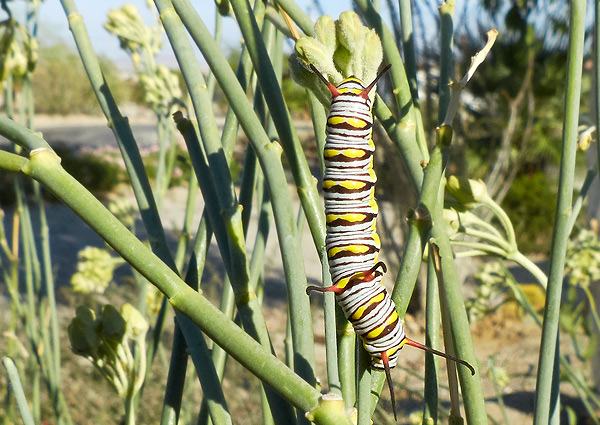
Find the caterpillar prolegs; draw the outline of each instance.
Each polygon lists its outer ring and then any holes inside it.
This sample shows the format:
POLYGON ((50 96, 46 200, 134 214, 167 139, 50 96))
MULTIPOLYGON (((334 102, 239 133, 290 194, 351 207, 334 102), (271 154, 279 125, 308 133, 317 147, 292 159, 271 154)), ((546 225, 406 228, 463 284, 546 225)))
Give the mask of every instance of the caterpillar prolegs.
POLYGON ((369 93, 383 74, 389 69, 390 65, 386 66, 369 85, 365 86, 362 81, 354 77, 349 77, 336 86, 329 82, 312 64, 311 69, 327 86, 332 96, 331 106, 326 129, 326 142, 324 150, 325 168, 323 183, 327 231, 326 246, 333 285, 329 287, 308 286, 306 291, 334 292, 339 305, 361 339, 372 360, 372 367, 385 370, 395 417, 396 413, 395 400, 390 371, 396 364, 399 351, 404 345, 410 345, 465 365, 474 375, 475 369, 465 361, 430 348, 407 338, 393 301, 381 283, 382 277, 386 270, 385 263, 377 261, 380 245, 376 229, 376 220, 378 209, 374 194, 376 178, 373 168, 374 145, 371 137, 373 121, 369 93))

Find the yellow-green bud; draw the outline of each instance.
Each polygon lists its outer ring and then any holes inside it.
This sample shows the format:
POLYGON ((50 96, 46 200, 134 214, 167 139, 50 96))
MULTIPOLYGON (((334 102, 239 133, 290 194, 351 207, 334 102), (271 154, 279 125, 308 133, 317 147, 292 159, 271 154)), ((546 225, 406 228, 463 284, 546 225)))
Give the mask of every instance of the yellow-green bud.
POLYGON ((126 323, 127 331, 128 334, 135 338, 139 336, 145 335, 149 327, 149 325, 147 321, 138 310, 129 303, 125 303, 121 308, 120 312, 122 317, 126 323))
POLYGON ((459 215, 455 209, 452 208, 448 209, 443 209, 443 217, 447 228, 448 236, 451 237, 459 233, 461 225, 459 215))
POLYGON ((95 320, 95 313, 87 307, 81 306, 77 308, 76 317, 72 319, 72 320, 68 327, 68 332, 72 350, 77 354, 85 356, 94 356, 101 344, 101 340, 97 324, 95 320))
POLYGON ((315 38, 322 44, 324 49, 328 54, 332 55, 336 48, 337 43, 336 38, 336 27, 335 22, 330 16, 324 15, 317 19, 315 26, 315 38))
POLYGON ((101 317, 103 335, 107 340, 120 343, 125 335, 126 329, 126 321, 116 309, 111 305, 106 305, 102 308, 101 317))
MULTIPOLYGON (((375 77, 383 56, 380 40, 374 32, 363 25, 356 13, 350 11, 341 13, 338 22, 327 16, 323 16, 319 18, 315 26, 315 37, 304 36, 297 40, 295 47, 295 54, 290 59, 292 77, 300 84, 314 91, 321 102, 327 106, 330 102, 330 97, 324 84, 308 70, 310 64, 314 65, 324 77, 334 84, 338 84, 343 79, 352 76, 359 78, 366 84, 370 83, 375 77), (298 61, 303 63, 298 66, 293 65, 298 61)), ((374 96, 374 91, 369 95, 374 96)))
POLYGON ((468 208, 472 208, 477 204, 488 198, 487 188, 483 181, 479 180, 473 180, 461 177, 451 176, 446 180, 446 191, 456 199, 459 203, 468 208))

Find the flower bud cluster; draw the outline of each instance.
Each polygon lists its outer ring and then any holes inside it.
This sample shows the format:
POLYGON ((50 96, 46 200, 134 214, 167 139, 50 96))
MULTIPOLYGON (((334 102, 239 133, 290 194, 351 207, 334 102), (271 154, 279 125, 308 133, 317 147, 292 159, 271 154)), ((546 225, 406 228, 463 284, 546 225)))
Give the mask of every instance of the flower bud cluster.
POLYGON ((314 73, 310 71, 309 64, 314 65, 327 79, 337 85, 345 78, 354 76, 367 83, 375 78, 383 57, 381 42, 375 31, 364 26, 356 13, 351 11, 342 12, 336 22, 330 16, 322 16, 316 21, 314 37, 304 36, 297 40, 295 46, 295 54, 289 59, 293 78, 301 85, 310 89, 315 92, 322 103, 329 106, 330 102, 330 95, 327 89, 314 73))
POLYGON ((156 55, 162 47, 162 28, 158 25, 150 27, 145 24, 136 7, 130 4, 126 4, 120 9, 114 9, 109 11, 108 16, 108 21, 105 25, 105 29, 118 37, 121 47, 130 54, 136 68, 140 66, 143 54, 156 55))
POLYGON ((71 278, 71 285, 76 292, 85 293, 95 293, 102 294, 106 289, 112 280, 115 269, 126 262, 121 257, 114 257, 105 249, 88 246, 78 253, 77 271, 71 278))
POLYGON ((600 242, 596 233, 590 230, 585 229, 581 229, 576 237, 569 239, 567 247, 565 268, 568 275, 569 283, 574 286, 587 287, 592 283, 600 280, 600 242))
POLYGON ((145 338, 148 328, 148 322, 132 305, 125 303, 118 312, 112 305, 106 305, 102 308, 99 318, 91 308, 83 306, 77 307, 76 316, 68 326, 68 330, 72 351, 90 360, 115 390, 120 397, 124 398, 133 396, 140 390, 145 374, 145 338), (135 344, 138 354, 135 360, 130 343, 135 344))
POLYGON ((140 74, 140 81, 144 90, 144 99, 153 111, 162 116, 170 116, 177 110, 182 98, 182 92, 180 87, 178 78, 175 72, 169 70, 166 66, 160 64, 156 67, 155 72, 140 74))
POLYGON ((461 206, 465 209, 469 210, 484 202, 489 198, 486 185, 482 180, 474 180, 452 175, 446 180, 446 192, 454 198, 453 200, 461 206))
POLYGON ((26 72, 33 71, 38 59, 38 51, 39 47, 35 38, 29 33, 25 27, 12 18, 7 19, 7 20, 0 22, 0 89, 3 89, 7 79, 9 76, 18 79, 24 76, 26 72))

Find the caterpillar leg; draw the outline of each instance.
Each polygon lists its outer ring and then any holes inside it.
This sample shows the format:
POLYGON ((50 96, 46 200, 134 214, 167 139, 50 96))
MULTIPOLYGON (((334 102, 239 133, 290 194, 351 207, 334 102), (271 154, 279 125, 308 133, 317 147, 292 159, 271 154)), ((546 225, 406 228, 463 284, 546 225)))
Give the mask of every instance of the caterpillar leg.
POLYGON ((313 291, 315 291, 324 293, 327 292, 334 292, 335 294, 339 294, 343 292, 344 288, 341 288, 336 285, 334 285, 327 287, 323 287, 314 285, 310 285, 306 287, 306 292, 308 296, 313 291))
POLYGON ((387 273, 387 267, 384 262, 380 261, 373 266, 373 267, 363 274, 364 276, 363 281, 369 281, 373 280, 376 276, 375 272, 376 272, 378 268, 382 269, 383 273, 387 273))
POLYGON ((390 369, 389 362, 389 358, 386 351, 381 353, 381 358, 382 362, 386 376, 386 381, 387 379, 390 395, 395 421, 397 421, 397 415, 395 401, 395 396, 392 382, 390 369))
MULTIPOLYGON (((376 277, 376 272, 378 268, 382 269, 383 273, 387 272, 387 268, 384 262, 380 261, 381 262, 376 263, 372 268, 364 272, 359 272, 353 275, 347 282, 351 282, 355 279, 358 279, 362 281, 368 282, 372 280, 376 277)), ((332 292, 336 294, 339 294, 343 292, 347 286, 347 284, 342 287, 337 284, 327 287, 323 287, 312 285, 307 286, 306 291, 307 295, 314 291, 325 293, 326 292, 332 292)))

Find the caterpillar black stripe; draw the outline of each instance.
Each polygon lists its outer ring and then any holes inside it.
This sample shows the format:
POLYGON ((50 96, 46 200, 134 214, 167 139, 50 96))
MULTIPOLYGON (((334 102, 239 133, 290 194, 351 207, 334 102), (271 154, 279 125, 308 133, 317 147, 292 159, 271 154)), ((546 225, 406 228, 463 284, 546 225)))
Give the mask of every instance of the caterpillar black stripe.
POLYGON ((354 77, 349 77, 336 86, 330 83, 312 64, 311 69, 326 84, 332 95, 332 101, 327 123, 327 135, 324 153, 325 169, 323 184, 327 229, 326 246, 333 285, 329 287, 308 286, 306 291, 334 292, 338 303, 362 340, 365 348, 371 357, 373 367, 385 370, 389 386, 394 414, 396 418, 395 398, 389 370, 396 365, 399 350, 406 344, 443 356, 466 366, 474 374, 474 368, 465 361, 430 348, 407 338, 393 301, 381 284, 382 277, 386 270, 385 263, 376 261, 381 246, 376 231, 376 221, 378 209, 374 194, 376 178, 373 168, 373 155, 375 148, 371 137, 373 121, 369 93, 383 74, 389 69, 390 65, 386 66, 369 85, 365 86, 362 81, 354 77))

